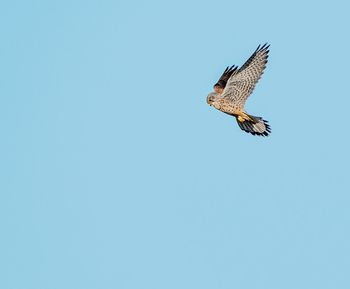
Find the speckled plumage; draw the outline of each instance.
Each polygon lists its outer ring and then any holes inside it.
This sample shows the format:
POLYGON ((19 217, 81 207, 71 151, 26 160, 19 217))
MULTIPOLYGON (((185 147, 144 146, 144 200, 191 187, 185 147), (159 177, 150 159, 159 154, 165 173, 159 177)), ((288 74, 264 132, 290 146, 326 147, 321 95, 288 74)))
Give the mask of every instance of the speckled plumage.
POLYGON ((207 98, 208 104, 223 112, 236 117, 238 123, 241 129, 254 135, 258 135, 267 136, 270 132, 270 128, 266 120, 264 120, 260 117, 255 117, 248 114, 244 111, 245 102, 253 91, 257 83, 264 71, 267 62, 269 50, 268 51, 269 45, 266 44, 260 47, 259 46, 241 68, 235 67, 236 66, 227 67, 220 79, 214 86, 220 85, 223 90, 221 93, 215 92, 210 93, 207 98))

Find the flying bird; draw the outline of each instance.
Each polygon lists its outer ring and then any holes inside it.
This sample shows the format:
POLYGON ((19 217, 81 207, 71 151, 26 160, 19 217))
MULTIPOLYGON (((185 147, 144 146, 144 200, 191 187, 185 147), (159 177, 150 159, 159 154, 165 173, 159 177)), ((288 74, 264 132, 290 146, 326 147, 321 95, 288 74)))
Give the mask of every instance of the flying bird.
POLYGON ((240 128, 245 132, 261 136, 268 136, 271 131, 268 122, 261 117, 254 116, 247 114, 244 110, 245 103, 247 99, 253 91, 257 83, 264 71, 267 62, 269 50, 269 46, 267 43, 262 46, 259 45, 249 59, 244 63, 242 67, 235 66, 227 67, 218 81, 214 86, 214 92, 209 93, 207 97, 207 103, 219 110, 227 114, 235 117, 240 128))

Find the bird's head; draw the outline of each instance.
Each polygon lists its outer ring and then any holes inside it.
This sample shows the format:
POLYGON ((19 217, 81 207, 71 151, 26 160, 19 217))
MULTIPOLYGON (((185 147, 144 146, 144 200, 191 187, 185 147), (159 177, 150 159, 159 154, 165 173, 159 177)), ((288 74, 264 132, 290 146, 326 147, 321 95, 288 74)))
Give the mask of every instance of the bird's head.
POLYGON ((211 106, 215 103, 216 99, 219 95, 217 92, 212 92, 208 94, 207 99, 207 103, 211 106))

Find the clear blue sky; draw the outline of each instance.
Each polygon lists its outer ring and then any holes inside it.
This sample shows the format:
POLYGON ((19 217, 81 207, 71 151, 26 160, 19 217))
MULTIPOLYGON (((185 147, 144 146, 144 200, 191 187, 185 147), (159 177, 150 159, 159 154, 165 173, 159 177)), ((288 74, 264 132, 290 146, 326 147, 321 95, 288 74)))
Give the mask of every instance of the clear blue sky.
POLYGON ((350 246, 349 113, 350 109, 349 80, 349 4, 345 1, 173 1, 34 1, 4 1, 0 6, 1 53, 0 120, 1 141, 0 224, 0 289, 233 289, 311 289, 349 289, 350 246), (270 121, 272 133, 270 138, 255 137, 240 131, 234 119, 206 105, 206 96, 227 65, 241 65, 260 43, 271 43, 271 51, 267 70, 247 104, 248 113, 262 116, 270 121))

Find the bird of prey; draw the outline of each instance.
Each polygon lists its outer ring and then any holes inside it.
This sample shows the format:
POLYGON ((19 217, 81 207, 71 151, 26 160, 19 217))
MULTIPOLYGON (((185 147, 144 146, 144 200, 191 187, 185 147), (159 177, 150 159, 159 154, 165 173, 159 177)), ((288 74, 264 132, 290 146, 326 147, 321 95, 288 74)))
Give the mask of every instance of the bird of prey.
POLYGON ((207 103, 219 110, 227 114, 235 117, 240 128, 244 131, 253 135, 268 136, 271 131, 267 121, 260 117, 249 115, 244 110, 244 106, 247 99, 253 91, 266 66, 269 50, 269 46, 267 43, 262 46, 259 45, 249 59, 244 63, 242 67, 235 66, 227 67, 218 81, 214 86, 214 92, 211 92, 207 97, 207 103))

